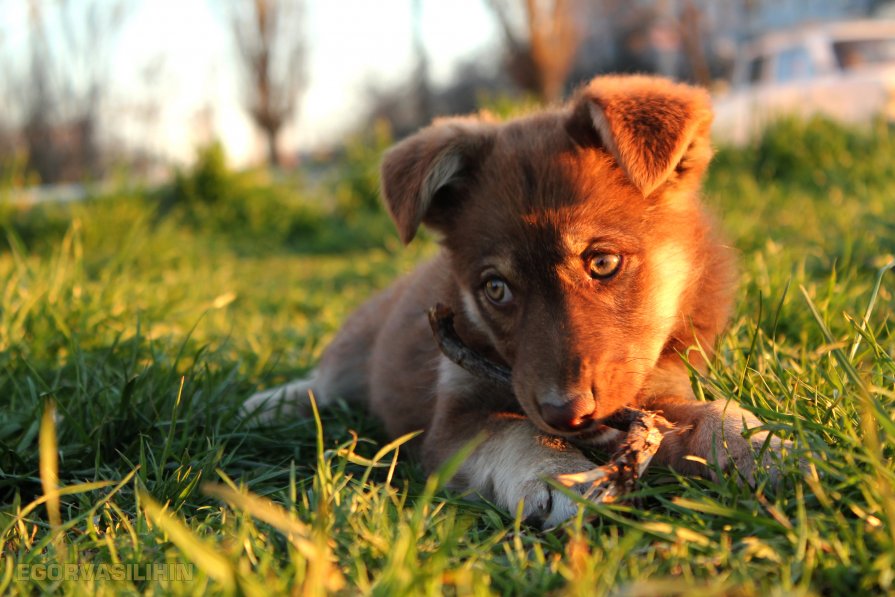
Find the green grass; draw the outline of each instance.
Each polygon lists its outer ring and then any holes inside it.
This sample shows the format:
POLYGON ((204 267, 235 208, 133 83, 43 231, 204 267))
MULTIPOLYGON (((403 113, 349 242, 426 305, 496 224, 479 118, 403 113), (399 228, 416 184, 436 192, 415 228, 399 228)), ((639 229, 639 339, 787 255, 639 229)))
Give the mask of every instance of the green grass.
POLYGON ((762 482, 756 490, 651 469, 631 502, 595 507, 559 530, 541 534, 487 504, 469 503, 440 489, 443 473, 428 480, 368 416, 341 407, 321 413, 321 420, 287 420, 265 429, 248 429, 236 415, 241 401, 257 387, 280 383, 309 369, 340 323, 367 296, 436 250, 430 241, 403 250, 381 214, 369 213, 369 185, 357 163, 349 166, 361 191, 293 182, 270 183, 256 174, 211 173, 228 181, 226 206, 209 204, 192 181, 166 191, 96 199, 81 205, 4 211, 8 247, 0 256, 0 593, 242 593, 509 594, 858 594, 895 592, 895 337, 892 317, 894 273, 883 273, 895 254, 895 172, 865 167, 893 163, 893 137, 884 127, 867 136, 816 123, 798 134, 831 147, 832 161, 816 164, 818 148, 797 152, 778 142, 719 155, 705 194, 742 256, 738 308, 709 376, 693 383, 707 398, 738 400, 766 422, 765 428, 791 440, 810 465, 804 475, 791 457, 780 488, 762 482), (39 564, 187 564, 191 581, 38 579, 39 564), (841 162, 854 147, 869 153, 860 166, 841 162), (777 151, 794 165, 786 172, 769 168, 777 151))

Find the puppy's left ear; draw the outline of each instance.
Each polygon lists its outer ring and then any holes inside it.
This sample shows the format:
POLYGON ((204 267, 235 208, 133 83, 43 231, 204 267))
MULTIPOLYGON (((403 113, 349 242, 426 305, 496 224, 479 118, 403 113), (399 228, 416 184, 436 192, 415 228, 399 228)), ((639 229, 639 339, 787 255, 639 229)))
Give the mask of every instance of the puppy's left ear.
POLYGON ((596 130, 604 147, 614 156, 633 184, 646 196, 650 194, 671 178, 699 180, 712 156, 709 135, 712 114, 709 94, 702 89, 651 76, 607 76, 596 78, 583 89, 581 96, 574 108, 573 119, 585 117, 596 130))

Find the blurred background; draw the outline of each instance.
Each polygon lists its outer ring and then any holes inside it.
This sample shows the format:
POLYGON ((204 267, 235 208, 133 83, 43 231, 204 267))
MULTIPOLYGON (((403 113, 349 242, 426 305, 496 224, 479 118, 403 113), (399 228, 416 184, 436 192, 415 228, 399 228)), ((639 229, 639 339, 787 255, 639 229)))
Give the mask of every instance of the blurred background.
POLYGON ((268 165, 279 171, 318 171, 360 136, 374 134, 382 144, 409 133, 438 114, 471 112, 484 106, 501 114, 517 106, 555 102, 595 74, 607 72, 654 72, 708 87, 717 98, 716 134, 722 142, 746 144, 769 119, 794 110, 804 115, 819 112, 850 123, 895 115, 895 27, 885 17, 895 15, 895 1, 871 0, 458 0, 449 3, 430 0, 234 0, 0 0, 0 160, 7 179, 33 199, 79 197, 81 183, 107 181, 116 174, 153 183, 161 182, 195 161, 197 149, 217 142, 229 164, 240 169, 268 165))

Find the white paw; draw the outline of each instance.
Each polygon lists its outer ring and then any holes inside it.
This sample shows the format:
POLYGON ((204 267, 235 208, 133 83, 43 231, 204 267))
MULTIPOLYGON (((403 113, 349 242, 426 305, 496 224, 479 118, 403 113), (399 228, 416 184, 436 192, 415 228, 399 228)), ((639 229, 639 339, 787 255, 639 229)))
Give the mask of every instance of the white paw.
MULTIPOLYGON (((524 484, 523 490, 524 496, 523 516, 526 523, 546 529, 551 529, 572 518, 577 514, 580 504, 565 494, 541 480, 530 480, 524 484)), ((595 466, 589 462, 573 472, 579 472, 595 466)), ((563 473, 558 472, 555 476, 563 473)))
POLYGON ((310 410, 310 401, 309 392, 313 392, 313 379, 300 380, 254 394, 245 401, 241 409, 242 418, 251 418, 256 424, 268 424, 279 420, 283 417, 304 417, 310 410))
POLYGON ((562 474, 578 473, 593 469, 595 465, 578 450, 560 439, 544 436, 526 421, 497 432, 465 462, 460 473, 452 484, 456 489, 473 491, 494 502, 510 515, 515 515, 522 503, 522 517, 527 523, 551 529, 573 516, 578 512, 578 504, 562 492, 550 486, 546 480, 553 479, 562 474))

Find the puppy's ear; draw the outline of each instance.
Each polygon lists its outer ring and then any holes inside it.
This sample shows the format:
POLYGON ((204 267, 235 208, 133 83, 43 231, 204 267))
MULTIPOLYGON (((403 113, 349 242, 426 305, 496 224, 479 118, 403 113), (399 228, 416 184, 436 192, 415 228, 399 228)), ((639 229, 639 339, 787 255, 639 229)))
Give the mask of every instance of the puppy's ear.
POLYGON ((402 241, 406 244, 412 240, 421 223, 433 223, 441 220, 439 211, 449 211, 452 206, 444 204, 456 199, 447 191, 473 175, 478 165, 492 145, 495 125, 488 115, 458 117, 436 120, 433 124, 399 143, 385 153, 381 167, 382 195, 402 241))
POLYGON ((614 156, 631 181, 646 197, 671 177, 698 179, 711 159, 712 152, 709 140, 709 131, 712 115, 709 95, 701 89, 656 77, 642 76, 607 76, 594 79, 583 90, 577 104, 573 108, 573 119, 586 115, 599 136, 603 146, 614 156))

